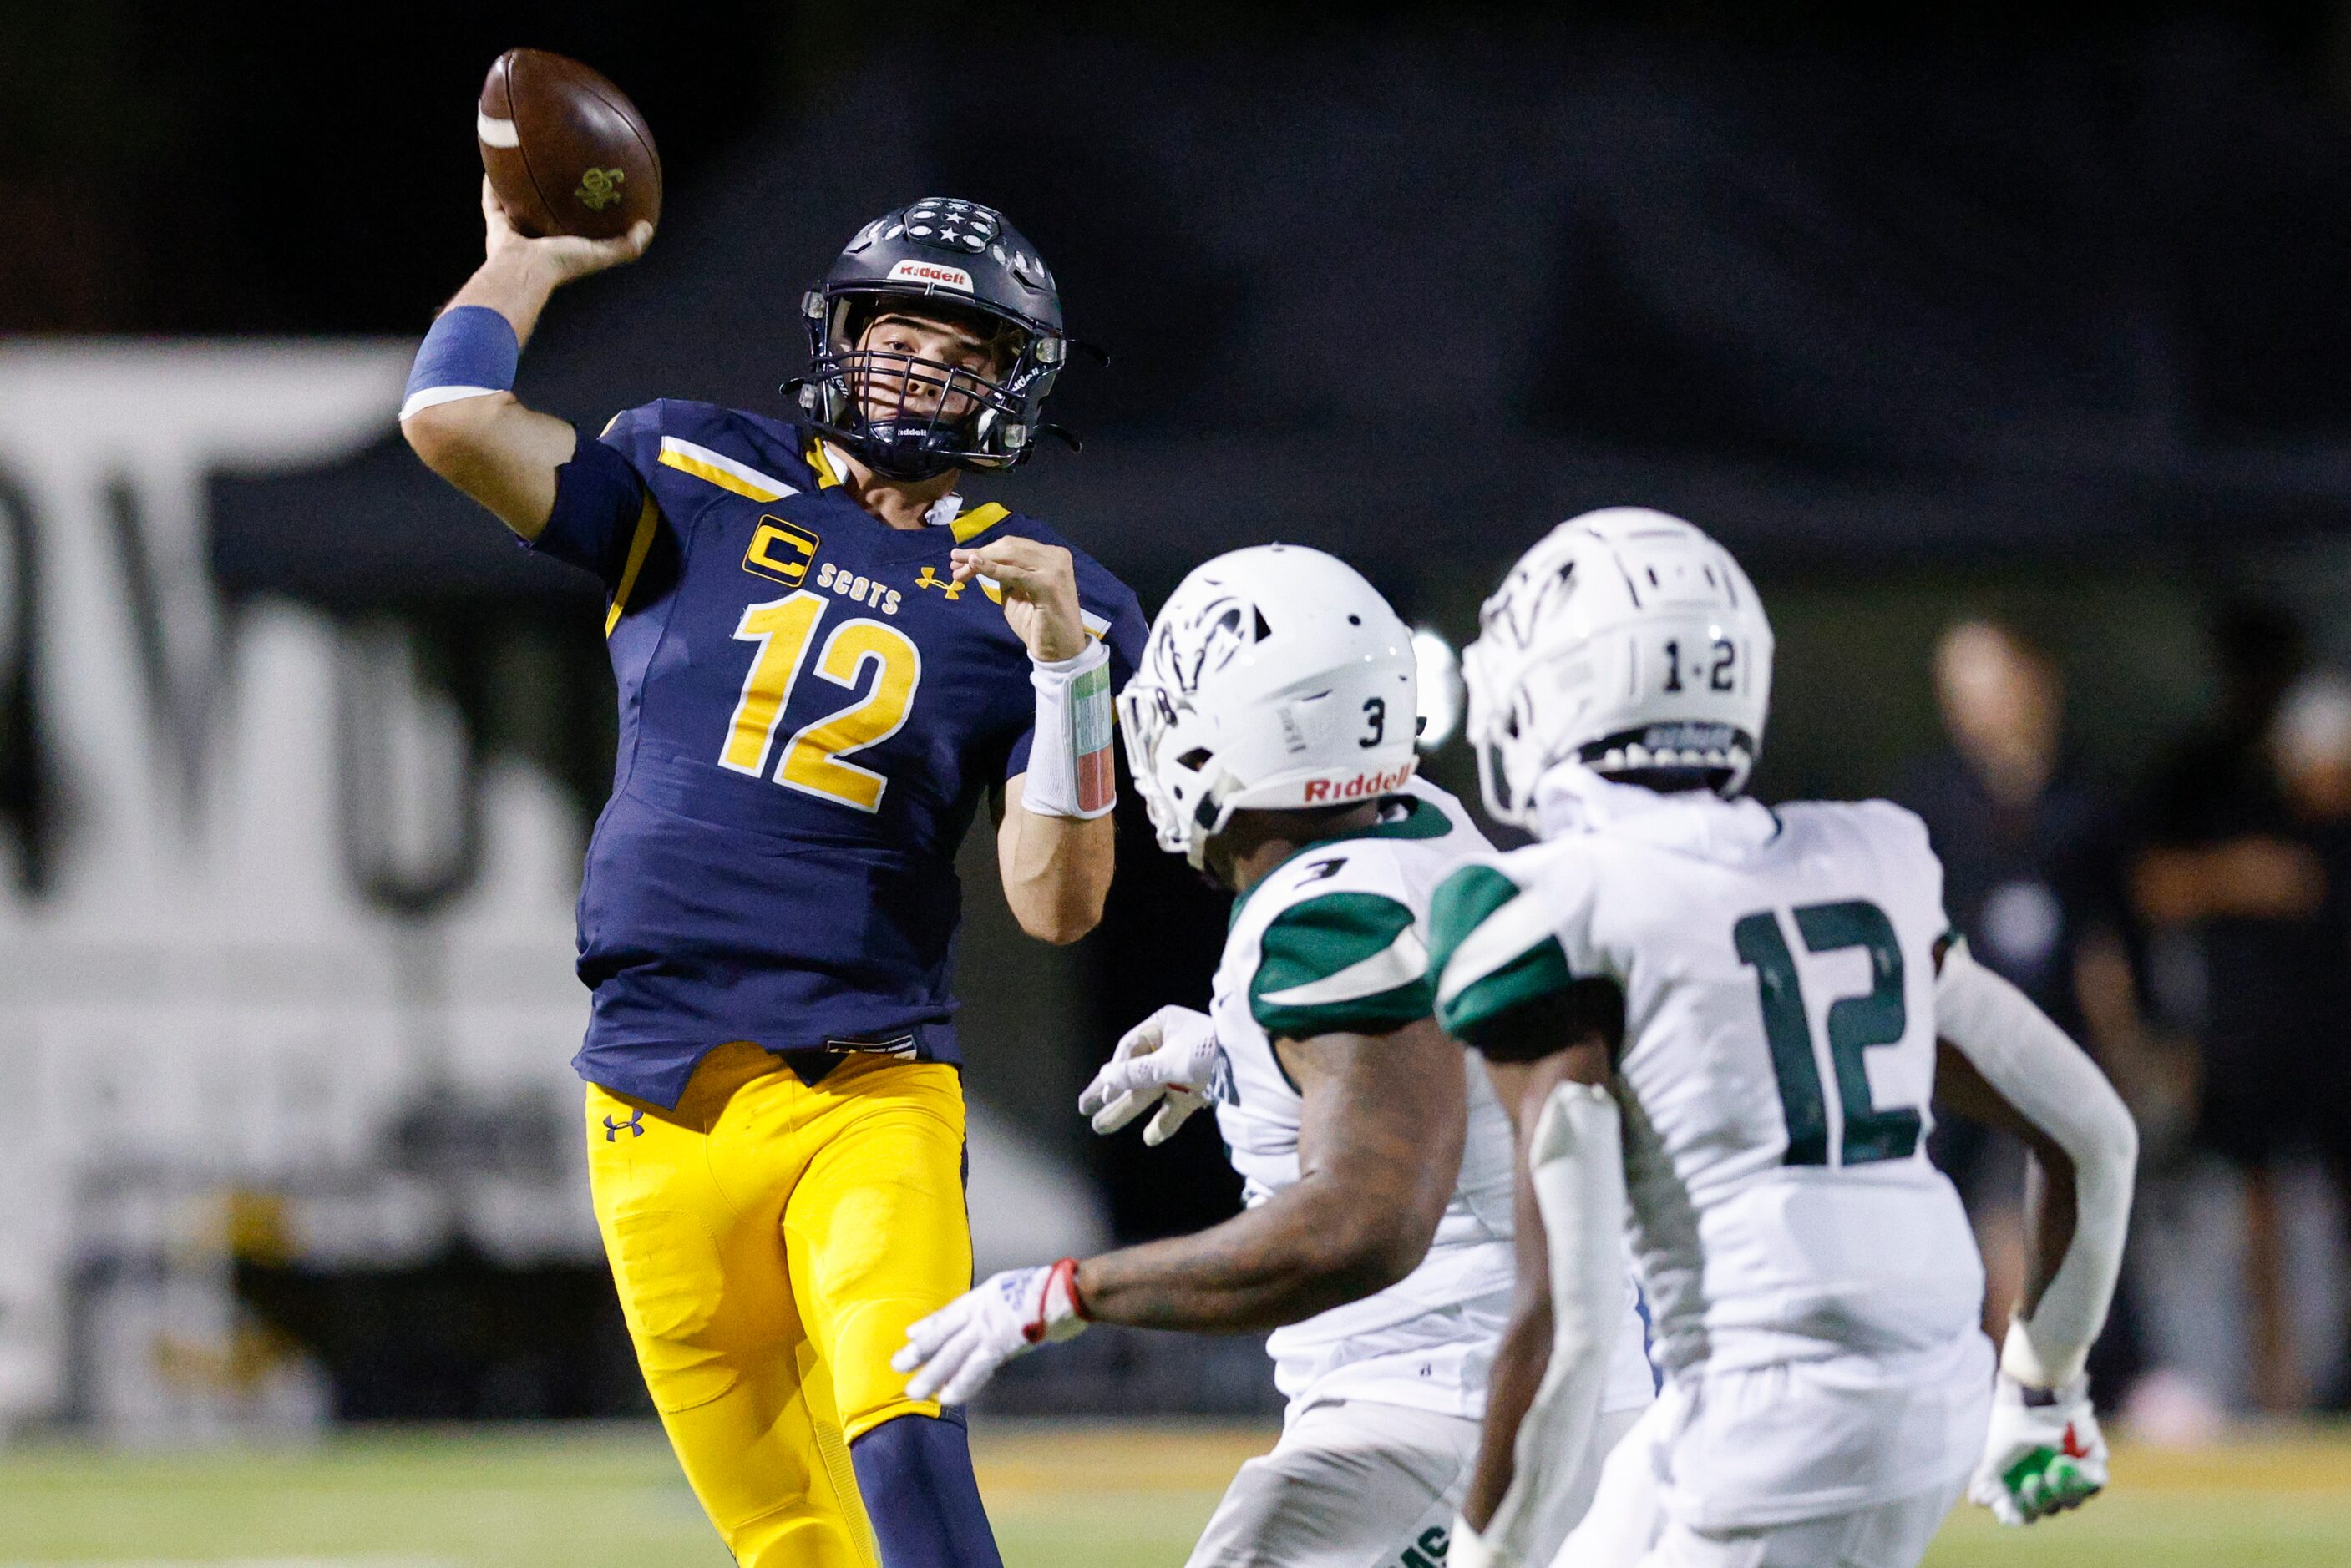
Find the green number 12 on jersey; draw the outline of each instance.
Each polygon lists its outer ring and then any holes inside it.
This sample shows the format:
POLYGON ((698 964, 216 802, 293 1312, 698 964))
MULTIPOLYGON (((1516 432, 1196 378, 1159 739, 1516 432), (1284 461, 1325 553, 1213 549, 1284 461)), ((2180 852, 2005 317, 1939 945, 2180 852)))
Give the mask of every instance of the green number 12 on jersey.
MULTIPOLYGON (((1815 955, 1858 947, 1871 961, 1872 990, 1832 1002, 1826 1016, 1827 1052, 1836 1080, 1843 1123, 1837 1164, 1850 1166, 1906 1158, 1915 1152, 1923 1121, 1917 1107, 1878 1107, 1874 1104, 1864 1052, 1901 1041, 1907 1025, 1902 955, 1892 922, 1877 904, 1855 900, 1799 907, 1791 912, 1808 951, 1815 955)), ((1796 963, 1773 911, 1746 915, 1733 925, 1734 946, 1742 962, 1757 971, 1761 1013, 1788 1132, 1787 1165, 1827 1165, 1829 1121, 1820 1070, 1796 963)))

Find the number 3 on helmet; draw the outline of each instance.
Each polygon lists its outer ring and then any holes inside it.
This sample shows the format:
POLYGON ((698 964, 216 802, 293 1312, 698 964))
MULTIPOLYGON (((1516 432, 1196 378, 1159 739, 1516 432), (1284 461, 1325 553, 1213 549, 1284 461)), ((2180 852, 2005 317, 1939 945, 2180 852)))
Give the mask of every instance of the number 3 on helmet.
POLYGON ((1377 591, 1345 562, 1311 548, 1276 545, 1231 551, 1196 568, 1168 598, 1154 623, 1140 668, 1119 697, 1121 726, 1133 772, 1162 848, 1203 867, 1206 846, 1240 809, 1312 810, 1378 798, 1403 789, 1416 767, 1417 672, 1410 631, 1377 591))

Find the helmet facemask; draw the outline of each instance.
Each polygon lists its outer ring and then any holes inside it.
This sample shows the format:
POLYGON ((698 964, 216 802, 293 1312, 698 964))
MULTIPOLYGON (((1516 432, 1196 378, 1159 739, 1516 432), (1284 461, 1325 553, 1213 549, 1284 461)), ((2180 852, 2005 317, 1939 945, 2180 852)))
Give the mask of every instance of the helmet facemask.
POLYGON ((1188 733, 1196 716, 1186 697, 1140 678, 1131 680, 1118 700, 1120 726, 1136 790, 1143 799, 1158 845, 1165 852, 1183 854, 1194 869, 1206 869, 1206 844, 1228 824, 1234 807, 1220 799, 1216 784, 1221 777, 1212 751, 1188 733))
POLYGON ((836 294, 830 303, 813 290, 804 302, 811 349, 810 375, 797 385, 800 404, 811 425, 886 477, 919 482, 953 469, 1008 470, 1028 458, 1039 427, 1035 417, 1061 367, 1065 343, 973 307, 922 295, 878 291, 836 294), (993 330, 991 340, 1009 349, 1009 363, 1000 379, 917 354, 860 347, 865 327, 897 301, 907 315, 993 330))

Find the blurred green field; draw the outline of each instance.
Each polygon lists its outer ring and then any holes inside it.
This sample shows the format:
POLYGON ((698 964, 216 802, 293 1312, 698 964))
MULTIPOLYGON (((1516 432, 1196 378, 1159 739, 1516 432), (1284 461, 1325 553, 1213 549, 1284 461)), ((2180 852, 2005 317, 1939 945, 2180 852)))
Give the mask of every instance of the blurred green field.
MULTIPOLYGON (((314 1449, 120 1454, 77 1446, 35 1445, 0 1451, 0 1568, 67 1563, 145 1568, 195 1563, 269 1568, 724 1568, 726 1560, 653 1428, 472 1429, 340 1436, 314 1449)), ((1962 1509, 1928 1560, 1933 1568, 2351 1568, 2351 1430, 2283 1432, 2193 1453, 2123 1449, 2112 1494, 2078 1515, 2010 1533, 1962 1509)), ((1270 1443, 1270 1431, 1160 1425, 996 1425, 980 1435, 981 1474, 1011 1568, 1178 1564, 1234 1466, 1270 1443)))

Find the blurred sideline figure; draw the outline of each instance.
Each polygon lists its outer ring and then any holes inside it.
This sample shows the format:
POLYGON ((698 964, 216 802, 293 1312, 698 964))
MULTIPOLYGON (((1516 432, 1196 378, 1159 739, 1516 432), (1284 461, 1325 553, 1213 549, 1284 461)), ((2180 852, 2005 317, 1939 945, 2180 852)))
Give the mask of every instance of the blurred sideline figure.
POLYGON ((1113 863, 1111 691, 1139 651, 1144 625, 1132 592, 1038 523, 956 493, 961 471, 1011 469, 1024 458, 1065 349, 1058 288, 1029 244, 997 212, 966 202, 929 198, 865 224, 797 305, 813 362, 789 418, 667 400, 622 412, 592 439, 513 396, 518 354, 556 286, 641 254, 651 226, 612 242, 518 234, 484 182, 487 258, 426 336, 401 415, 404 434, 429 467, 500 517, 528 547, 597 575, 622 710, 615 783, 590 847, 580 902, 580 973, 594 1001, 581 1052, 591 1193, 625 1318, 651 1395, 697 1498, 744 1568, 999 1568, 959 1412, 909 1394, 889 1364, 907 1324, 966 1289, 973 1266, 962 1179, 965 1107, 948 974, 960 904, 954 857, 983 799, 993 808, 1004 894, 1025 931, 1056 943, 1077 940, 1099 920, 1113 863))
MULTIPOLYGON (((1238 898, 1208 1013, 1165 1007, 1127 1036, 1081 1101, 1103 1133, 1154 1109, 1145 1141, 1161 1142, 1195 1109, 1210 1103, 1247 1193, 1242 1215, 1196 1234, 998 1275, 911 1330, 900 1366, 916 1370, 909 1391, 967 1399, 1008 1359, 1096 1322, 1220 1332, 1275 1329, 1268 1345, 1289 1410, 1279 1445, 1241 1468, 1190 1558, 1193 1568, 1347 1568, 1440 1561, 1476 1453, 1488 1370, 1512 1303, 1514 1236, 1536 1235, 1530 1192, 1513 1190, 1510 1126, 1492 1092, 1436 1025, 1425 928, 1428 894, 1447 870, 1489 846, 1450 795, 1416 778, 1416 678, 1410 633, 1374 588, 1344 563, 1311 549, 1270 545, 1219 556, 1190 574, 1155 618, 1141 670, 1120 700, 1132 768, 1163 848, 1186 857, 1238 898)), ((1546 1557, 1583 1512, 1606 1448, 1652 1400, 1654 1386, 1621 1254, 1610 1253, 1593 1287, 1620 1332, 1594 1394, 1597 1434, 1530 1524, 1546 1557)))
POLYGON ((2240 1174, 2244 1205, 2244 1282, 2251 1322, 2251 1395, 2261 1408, 2282 1412, 2301 1408, 2309 1398, 2298 1369, 2276 1175, 2289 1158, 2316 1156, 2340 1174, 2351 1145, 2351 1091, 2346 1091, 2346 1020, 2351 1014, 2351 696, 2338 677, 2304 677, 2300 632, 2280 610, 2243 605, 2224 611, 2216 628, 2223 690, 2214 722, 2180 747, 2159 774, 2149 804, 2146 846, 2134 867, 2133 894, 2154 934, 2154 990, 2197 1038, 2201 1054, 2194 1139, 2240 1174))
POLYGON ((2137 1146, 2130 1116, 2094 1064, 2018 988, 1976 961, 1942 907, 1942 873, 1919 819, 1885 802, 1765 806, 1742 795, 1768 714, 1774 640, 1751 584, 1729 555, 1687 522, 1620 507, 1564 523, 1521 558, 1487 605, 1464 667, 1487 805, 1543 842, 1453 871, 1432 905, 1439 1020, 1479 1053, 1517 1126, 1542 1220, 1521 1289, 1548 1290, 1551 1336, 1506 1339, 1476 1480, 1453 1538, 1452 1568, 1528 1563, 1510 1542, 1514 1521, 1586 1442, 1617 1316, 1604 1284, 1631 1205, 1632 1241, 1667 1382, 1656 1405, 1611 1454, 1592 1507, 1556 1562, 1577 1568, 1912 1568, 1962 1490, 2013 1524, 2078 1505, 2103 1487, 2107 1464, 2084 1370, 2120 1270, 2137 1146), (1998 1365, 1980 1325, 1984 1276, 1957 1191, 1926 1157, 1929 1095, 2022 1137, 2031 1149, 2024 1283, 1998 1365))
MULTIPOLYGON (((1896 796, 1922 819, 1944 873, 1944 906, 1979 961, 2012 982, 2068 1033, 2104 1044, 2085 1014, 2134 1010, 2122 936, 2125 916, 2115 813, 2073 765, 2062 746, 2064 687, 2054 661, 2007 625, 1977 618, 1953 623, 1938 639, 1932 672, 1949 748, 1912 769, 1896 796), (2104 998, 2119 966, 2122 994, 2104 998)), ((2014 1137, 1955 1113, 1938 1115, 1928 1150, 1966 1201, 1987 1271, 1984 1330, 1996 1343, 2005 1336, 2011 1306, 2022 1293, 2025 1264, 2022 1217, 2024 1148, 2014 1137)))

